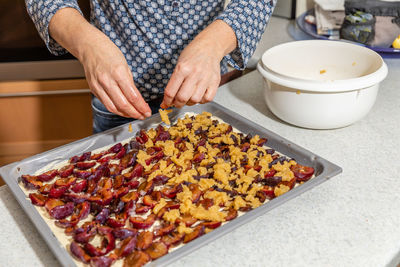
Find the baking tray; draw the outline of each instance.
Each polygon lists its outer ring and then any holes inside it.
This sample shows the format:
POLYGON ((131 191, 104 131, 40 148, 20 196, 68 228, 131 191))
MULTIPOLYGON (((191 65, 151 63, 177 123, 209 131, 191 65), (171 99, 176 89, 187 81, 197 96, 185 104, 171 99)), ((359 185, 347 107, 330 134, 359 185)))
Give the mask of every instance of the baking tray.
MULTIPOLYGON (((294 159, 301 164, 312 166, 315 170, 316 177, 282 195, 265 203, 259 207, 225 224, 209 233, 198 238, 187 244, 148 264, 150 266, 164 266, 171 263, 179 258, 246 223, 267 212, 308 190, 340 173, 342 169, 338 166, 258 125, 214 102, 201 105, 187 106, 181 109, 176 109, 168 115, 172 122, 181 117, 187 112, 201 113, 207 111, 244 133, 257 134, 268 139, 267 145, 279 152, 294 159)), ((131 123, 131 133, 129 129, 129 123, 57 148, 5 166, 0 169, 0 174, 11 190, 13 194, 57 258, 63 266, 76 266, 71 256, 53 234, 49 227, 24 193, 19 184, 21 174, 31 174, 50 163, 56 161, 61 161, 80 154, 133 137, 138 130, 151 128, 159 124, 161 120, 158 113, 144 121, 135 121, 131 123)))

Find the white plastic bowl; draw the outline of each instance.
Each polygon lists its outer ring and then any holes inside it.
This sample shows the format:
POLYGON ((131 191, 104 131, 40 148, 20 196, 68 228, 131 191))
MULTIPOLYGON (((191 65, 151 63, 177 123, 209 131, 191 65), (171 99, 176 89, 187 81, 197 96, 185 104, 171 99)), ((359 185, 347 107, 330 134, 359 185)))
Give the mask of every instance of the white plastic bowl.
POLYGON ((350 125, 365 116, 371 109, 376 99, 380 82, 387 76, 387 67, 380 55, 370 49, 357 45, 343 42, 323 40, 309 40, 285 43, 274 47, 265 52, 257 67, 264 79, 265 95, 266 102, 271 111, 278 117, 287 122, 301 127, 317 129, 327 129, 338 128, 350 125))

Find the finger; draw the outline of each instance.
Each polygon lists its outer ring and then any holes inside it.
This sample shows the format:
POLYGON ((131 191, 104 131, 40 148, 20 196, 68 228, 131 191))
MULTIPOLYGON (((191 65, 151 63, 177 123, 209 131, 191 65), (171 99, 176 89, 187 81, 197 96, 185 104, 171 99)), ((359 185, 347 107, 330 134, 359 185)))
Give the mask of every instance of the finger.
POLYGON ((90 87, 92 88, 92 93, 101 101, 108 111, 109 111, 115 114, 122 116, 122 115, 117 109, 109 97, 104 90, 98 83, 92 82, 90 87))
POLYGON ((100 85, 104 88, 107 93, 107 94, 119 112, 125 117, 129 117, 139 119, 144 119, 144 116, 137 111, 130 103, 126 98, 119 87, 116 81, 112 80, 108 78, 102 77, 103 78, 99 80, 100 85))
POLYGON ((192 96, 196 89, 197 80, 196 76, 193 75, 184 80, 184 81, 178 91, 172 103, 175 107, 180 108, 184 106, 192 96))
POLYGON ((190 100, 185 104, 188 106, 192 106, 198 103, 196 102, 194 102, 190 100))
POLYGON ((216 80, 210 87, 208 87, 200 103, 205 104, 203 103, 211 102, 214 98, 217 92, 219 80, 217 84, 216 80))
POLYGON ((161 105, 162 108, 168 108, 172 104, 175 97, 184 80, 185 77, 184 74, 175 69, 164 91, 164 97, 162 102, 161 105))
POLYGON ((136 87, 133 82, 132 76, 130 74, 126 74, 129 78, 116 79, 118 85, 122 91, 125 97, 134 108, 145 117, 150 117, 151 115, 151 110, 149 106, 145 101, 136 87))
POLYGON ((207 79, 202 79, 198 84, 196 87, 198 89, 196 89, 191 97, 188 102, 187 105, 189 105, 189 103, 195 103, 193 104, 200 103, 208 87, 207 81, 209 80, 207 79))

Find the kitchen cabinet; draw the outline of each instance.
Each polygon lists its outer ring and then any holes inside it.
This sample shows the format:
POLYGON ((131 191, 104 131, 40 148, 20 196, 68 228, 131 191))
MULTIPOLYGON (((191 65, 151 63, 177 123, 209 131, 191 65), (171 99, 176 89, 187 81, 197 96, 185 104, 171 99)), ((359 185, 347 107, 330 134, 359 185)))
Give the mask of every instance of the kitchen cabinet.
MULTIPOLYGON (((90 135, 92 132, 92 119, 90 102, 91 96, 85 79, 68 79, 66 80, 24 81, 18 81, 0 82, 0 126, 2 130, 0 132, 0 166, 22 159, 90 135)), ((4 183, 1 179, 0 185, 4 183)))

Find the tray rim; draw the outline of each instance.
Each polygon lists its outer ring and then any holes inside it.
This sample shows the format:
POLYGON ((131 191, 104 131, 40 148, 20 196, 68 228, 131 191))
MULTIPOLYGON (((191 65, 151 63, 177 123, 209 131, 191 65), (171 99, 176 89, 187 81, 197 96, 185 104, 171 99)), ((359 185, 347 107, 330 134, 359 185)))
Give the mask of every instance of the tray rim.
MULTIPOLYGON (((204 111, 213 112, 209 109, 216 109, 228 116, 234 118, 239 122, 244 121, 249 127, 263 130, 262 135, 266 134, 269 139, 272 137, 291 150, 298 150, 302 153, 310 156, 309 160, 313 162, 323 169, 316 177, 280 196, 271 200, 257 208, 229 222, 207 234, 196 239, 154 261, 146 265, 153 266, 165 266, 190 253, 196 249, 205 245, 264 214, 271 210, 339 174, 342 172, 342 168, 335 164, 294 143, 283 137, 215 102, 211 102, 201 105, 204 111)), ((12 176, 11 172, 16 169, 18 165, 25 164, 40 158, 49 154, 57 152, 74 145, 82 144, 99 136, 116 133, 120 129, 127 128, 129 124, 143 126, 143 121, 134 121, 114 128, 55 148, 10 164, 0 167, 0 174, 19 204, 30 219, 55 256, 62 266, 76 266, 72 256, 56 237, 48 225, 36 209, 26 197, 19 184, 19 177, 8 177, 12 176)), ((193 112, 192 109, 196 109, 199 105, 189 107, 185 107, 179 110, 175 109, 169 116, 176 116, 180 113, 193 112)), ((150 119, 160 121, 160 114, 153 114, 150 119)), ((124 140, 117 138, 114 143, 124 140)), ((129 134, 133 136, 137 132, 133 131, 129 134)), ((149 125, 147 128, 155 125, 149 125)), ((234 126, 234 124, 227 122, 234 126)), ((281 150, 275 149, 280 152, 281 150)))

